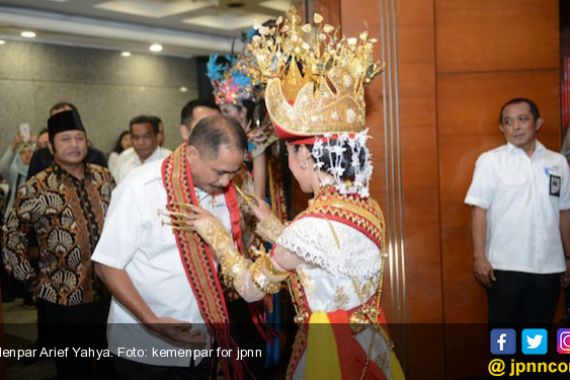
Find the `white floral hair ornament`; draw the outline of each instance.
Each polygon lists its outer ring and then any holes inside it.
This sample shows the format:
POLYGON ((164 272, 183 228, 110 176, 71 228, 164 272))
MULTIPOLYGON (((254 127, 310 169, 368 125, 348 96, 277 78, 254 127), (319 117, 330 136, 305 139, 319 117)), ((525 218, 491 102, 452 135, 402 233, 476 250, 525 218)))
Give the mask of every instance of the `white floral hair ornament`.
POLYGON ((369 184, 373 169, 370 152, 366 144, 368 137, 368 129, 354 134, 342 133, 335 138, 330 134, 326 134, 322 137, 318 137, 314 142, 311 154, 315 161, 315 168, 321 171, 324 165, 323 158, 326 153, 331 166, 325 170, 331 177, 319 178, 321 187, 333 185, 342 194, 357 194, 364 198, 369 197, 369 184), (347 149, 350 149, 349 155, 351 159, 348 163, 354 170, 354 178, 352 181, 341 179, 347 168, 343 164, 343 156, 347 149), (363 154, 364 161, 361 165, 360 158, 363 154))

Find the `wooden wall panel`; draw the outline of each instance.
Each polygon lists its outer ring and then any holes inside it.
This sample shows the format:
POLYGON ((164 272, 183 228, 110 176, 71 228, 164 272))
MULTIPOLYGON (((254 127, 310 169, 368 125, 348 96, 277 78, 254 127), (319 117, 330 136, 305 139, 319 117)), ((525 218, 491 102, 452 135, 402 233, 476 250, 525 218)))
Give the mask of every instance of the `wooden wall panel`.
POLYGON ((438 129, 440 135, 463 135, 468 136, 493 133, 498 131, 500 107, 508 100, 515 97, 527 97, 533 99, 537 104, 546 123, 546 127, 550 133, 559 134, 556 130, 560 122, 559 88, 560 74, 556 65, 556 69, 479 73, 468 73, 438 76, 438 129))
POLYGON ((412 323, 438 323, 442 320, 441 295, 441 269, 439 237, 437 142, 435 111, 435 67, 434 42, 433 4, 431 0, 397 1, 398 49, 399 105, 402 158, 404 217, 404 231, 406 264, 408 321, 412 323))
POLYGON ((559 45, 558 1, 544 0, 435 0, 437 60, 437 73, 448 72, 507 71, 558 67, 559 45))

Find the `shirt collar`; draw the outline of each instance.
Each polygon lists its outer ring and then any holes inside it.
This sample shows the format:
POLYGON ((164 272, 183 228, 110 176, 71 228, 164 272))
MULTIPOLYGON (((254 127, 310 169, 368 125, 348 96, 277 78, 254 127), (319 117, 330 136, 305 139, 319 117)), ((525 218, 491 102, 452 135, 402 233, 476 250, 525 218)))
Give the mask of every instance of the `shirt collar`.
POLYGON ((196 195, 197 198, 199 202, 200 202, 206 198, 210 195, 206 192, 202 190, 197 187, 194 187, 196 195))
POLYGON ((143 162, 137 154, 135 154, 135 156, 141 164, 151 162, 153 161, 160 156, 161 148, 162 147, 158 146, 157 147, 149 157, 148 156, 144 162, 143 162))
POLYGON ((222 200, 224 196, 224 193, 222 193, 214 195, 208 193, 195 186, 195 188, 194 186, 196 196, 198 200, 201 205, 207 202, 210 204, 215 205, 219 205, 222 200), (221 196, 222 198, 219 197, 221 196))
MULTIPOLYGON (((76 181, 80 181, 80 180, 73 176, 54 161, 53 160, 52 165, 53 171, 59 179, 62 179, 66 177, 70 178, 72 180, 76 181)), ((87 163, 83 160, 84 179, 86 179, 90 176, 91 172, 89 168, 87 163)))
MULTIPOLYGON (((540 153, 546 150, 545 146, 538 140, 536 138, 535 143, 535 149, 533 155, 537 153, 537 152, 540 153)), ((506 145, 508 151, 512 153, 517 152, 522 152, 524 153, 522 149, 517 147, 508 141, 506 145)))

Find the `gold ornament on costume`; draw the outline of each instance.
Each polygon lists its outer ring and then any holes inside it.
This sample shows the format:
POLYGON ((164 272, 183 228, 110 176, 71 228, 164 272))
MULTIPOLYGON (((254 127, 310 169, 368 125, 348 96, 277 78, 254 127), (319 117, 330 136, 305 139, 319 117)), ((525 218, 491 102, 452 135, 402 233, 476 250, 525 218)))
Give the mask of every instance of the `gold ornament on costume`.
POLYGON ((301 19, 295 10, 291 8, 284 18, 278 18, 273 27, 257 26, 259 35, 255 36, 245 49, 255 57, 249 68, 248 75, 259 84, 267 83, 265 97, 268 112, 277 125, 277 134, 284 138, 291 137, 312 136, 327 133, 357 132, 364 130, 365 116, 364 86, 384 70, 384 64, 373 60, 373 45, 376 39, 369 39, 367 31, 362 32, 358 38, 347 38, 339 34, 338 28, 323 23, 323 16, 314 14, 313 23, 301 24, 301 19))

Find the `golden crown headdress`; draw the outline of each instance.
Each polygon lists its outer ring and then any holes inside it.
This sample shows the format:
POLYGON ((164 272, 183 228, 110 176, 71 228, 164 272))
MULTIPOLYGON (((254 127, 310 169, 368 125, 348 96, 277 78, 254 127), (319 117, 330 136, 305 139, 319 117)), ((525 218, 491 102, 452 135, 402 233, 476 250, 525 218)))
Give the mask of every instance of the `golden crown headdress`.
POLYGON ((257 84, 266 84, 265 100, 268 111, 276 126, 276 133, 282 138, 288 138, 363 131, 365 122, 364 85, 370 82, 372 78, 383 71, 384 64, 373 60, 373 45, 376 39, 369 39, 367 31, 362 32, 358 38, 349 38, 339 35, 339 29, 323 23, 323 16, 314 14, 313 23, 301 24, 301 18, 293 8, 287 12, 285 18, 279 17, 272 27, 256 26, 258 33, 246 47, 246 51, 254 57, 247 73, 257 84))

